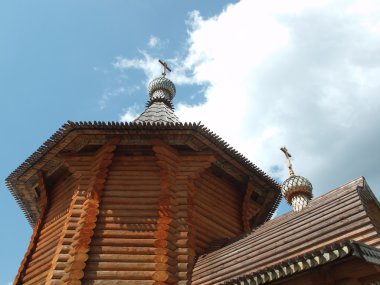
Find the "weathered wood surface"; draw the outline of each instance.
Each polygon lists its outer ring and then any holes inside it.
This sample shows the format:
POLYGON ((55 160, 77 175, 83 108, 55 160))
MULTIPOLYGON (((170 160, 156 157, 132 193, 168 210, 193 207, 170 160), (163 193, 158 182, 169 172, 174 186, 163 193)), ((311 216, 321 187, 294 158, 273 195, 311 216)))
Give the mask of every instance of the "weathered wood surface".
POLYGON ((45 283, 48 272, 53 260, 53 256, 57 245, 59 235, 62 230, 62 226, 65 220, 71 194, 73 190, 72 185, 61 182, 56 184, 50 189, 46 189, 46 185, 40 175, 39 186, 41 203, 42 207, 46 207, 46 212, 40 222, 36 225, 35 230, 38 234, 33 234, 35 241, 34 247, 30 254, 29 262, 26 265, 24 269, 24 276, 18 281, 22 284, 34 284, 45 283))
POLYGON ((196 250, 197 254, 201 254, 206 250, 205 245, 209 246, 214 242, 221 239, 232 238, 240 234, 243 230, 241 212, 241 207, 243 199, 243 194, 238 191, 227 181, 222 178, 216 176, 210 171, 206 171, 195 183, 196 190, 197 189, 194 200, 195 205, 194 216, 194 220, 196 231, 203 234, 201 235, 197 234, 196 245, 196 250))
POLYGON ((173 284, 185 285, 190 283, 192 270, 196 254, 206 251, 212 242, 220 238, 233 237, 241 233, 243 229, 241 210, 244 194, 227 180, 210 170, 215 157, 209 153, 192 153, 188 151, 184 154, 159 140, 152 141, 152 150, 141 155, 122 152, 116 148, 117 139, 102 146, 94 153, 64 155, 60 157, 71 174, 58 182, 52 189, 52 205, 46 215, 44 225, 40 231, 40 239, 36 240, 34 253, 27 272, 27 284, 100 284, 104 281, 108 284, 152 284, 156 285, 173 284), (60 204, 60 199, 66 202, 60 204))
POLYGON ((363 180, 358 180, 328 193, 312 201, 309 206, 299 213, 291 212, 278 218, 268 222, 240 240, 221 249, 199 258, 194 270, 192 284, 213 284, 217 282, 221 282, 275 265, 283 261, 306 253, 335 242, 350 239, 376 246, 380 246, 380 237, 367 215, 360 196, 363 180))
MULTIPOLYGON (((70 248, 68 253, 69 257, 66 263, 64 270, 65 273, 60 280, 65 284, 75 285, 76 284, 81 284, 81 280, 84 275, 84 270, 88 257, 87 253, 89 250, 92 237, 94 233, 93 230, 96 225, 97 216, 99 213, 99 205, 104 186, 108 173, 108 168, 112 161, 116 147, 120 140, 118 139, 113 139, 108 142, 99 149, 95 154, 91 162, 91 167, 88 175, 81 174, 79 177, 80 181, 83 175, 83 179, 88 182, 83 188, 78 191, 82 191, 86 194, 86 198, 81 209, 82 211, 77 224, 70 248)), ((75 173, 78 173, 78 169, 74 169, 75 173)))
POLYGON ((159 182, 160 176, 158 167, 153 156, 142 159, 120 155, 116 155, 110 168, 100 204, 98 218, 89 252, 89 256, 82 281, 83 284, 97 284, 106 279, 108 285, 118 281, 125 282, 133 282, 148 281, 144 284, 153 284, 152 274, 155 264, 154 256, 156 251, 154 243, 157 239, 155 235, 158 216, 160 187, 159 182), (135 265, 145 263, 145 270, 140 268, 141 273, 135 274, 131 271, 136 271, 135 265), (125 268, 124 273, 118 272, 118 268, 125 268))

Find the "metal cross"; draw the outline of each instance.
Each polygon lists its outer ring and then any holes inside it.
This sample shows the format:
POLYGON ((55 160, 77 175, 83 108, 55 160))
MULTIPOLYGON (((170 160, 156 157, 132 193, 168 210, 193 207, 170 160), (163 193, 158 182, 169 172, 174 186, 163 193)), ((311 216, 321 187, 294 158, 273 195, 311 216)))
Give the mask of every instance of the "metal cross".
POLYGON ((158 61, 163 65, 162 76, 165 77, 166 75, 166 70, 170 71, 169 72, 173 71, 168 67, 167 63, 159 59, 158 61))
POLYGON ((291 177, 292 175, 293 177, 294 173, 291 162, 290 163, 290 158, 292 157, 290 153, 288 151, 285 146, 284 146, 279 149, 282 151, 283 151, 286 157, 288 165, 289 173, 291 177))

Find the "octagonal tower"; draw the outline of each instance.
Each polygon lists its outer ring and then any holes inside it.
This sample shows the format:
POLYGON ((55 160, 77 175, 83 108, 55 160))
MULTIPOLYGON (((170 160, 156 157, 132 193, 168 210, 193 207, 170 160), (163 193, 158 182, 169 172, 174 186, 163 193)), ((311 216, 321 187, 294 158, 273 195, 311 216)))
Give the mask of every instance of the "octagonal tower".
POLYGON ((193 123, 181 123, 173 110, 172 100, 176 92, 174 84, 163 75, 150 83, 147 109, 132 123, 108 122, 67 122, 31 156, 7 178, 7 184, 34 229, 29 246, 13 284, 190 284, 194 261, 197 256, 244 233, 268 220, 276 208, 280 198, 279 185, 253 164, 202 125, 193 123))

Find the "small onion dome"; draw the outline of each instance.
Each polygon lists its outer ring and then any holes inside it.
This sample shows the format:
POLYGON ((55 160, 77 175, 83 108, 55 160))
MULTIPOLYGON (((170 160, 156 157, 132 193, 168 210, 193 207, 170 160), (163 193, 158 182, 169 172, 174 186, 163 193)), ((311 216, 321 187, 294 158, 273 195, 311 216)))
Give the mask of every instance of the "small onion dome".
POLYGON ((163 76, 155 79, 150 82, 148 86, 148 92, 151 99, 151 100, 158 99, 162 99, 170 101, 173 99, 176 93, 176 90, 175 86, 172 81, 163 76))
POLYGON ((309 180, 301 176, 292 175, 287 179, 284 182, 281 187, 281 191, 287 202, 292 205, 294 211, 298 212, 299 211, 306 207, 309 201, 312 197, 312 191, 313 187, 309 180))

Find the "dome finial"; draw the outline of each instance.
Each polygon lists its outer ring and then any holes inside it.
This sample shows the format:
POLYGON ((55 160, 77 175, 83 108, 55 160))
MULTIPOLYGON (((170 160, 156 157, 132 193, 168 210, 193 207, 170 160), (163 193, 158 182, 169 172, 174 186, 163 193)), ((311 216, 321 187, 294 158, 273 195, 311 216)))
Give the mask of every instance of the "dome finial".
POLYGON ((292 157, 291 154, 290 154, 285 146, 284 146, 279 149, 282 151, 283 151, 286 157, 288 165, 289 173, 291 177, 292 175, 293 177, 294 173, 290 159, 292 157))
POLYGON ((156 101, 160 101, 165 103, 166 104, 171 108, 172 108, 171 101, 175 95, 176 94, 176 90, 175 86, 172 81, 165 77, 166 75, 166 70, 171 71, 166 62, 159 60, 159 61, 163 66, 162 76, 154 79, 149 83, 148 88, 148 92, 150 97, 150 101, 149 104, 150 104, 156 101))
POLYGON ((174 112, 174 107, 172 101, 176 93, 176 88, 173 82, 166 77, 166 69, 170 72, 173 71, 169 68, 167 63, 161 60, 157 60, 163 65, 162 76, 158 77, 154 79, 149 83, 148 88, 149 99, 147 103, 145 111, 137 118, 133 122, 149 122, 153 123, 157 122, 164 123, 178 123, 180 122, 178 118, 174 112))
POLYGON ((172 70, 168 67, 167 63, 159 59, 158 62, 159 60, 159 64, 160 62, 163 66, 162 76, 165 77, 166 75, 166 71, 167 69, 170 73, 171 71, 172 70))
POLYGON ((304 177, 295 175, 290 161, 291 156, 285 146, 280 148, 284 153, 287 159, 290 177, 284 181, 281 187, 282 194, 288 203, 292 205, 294 211, 298 212, 307 206, 309 202, 312 197, 312 185, 309 180, 304 177))

